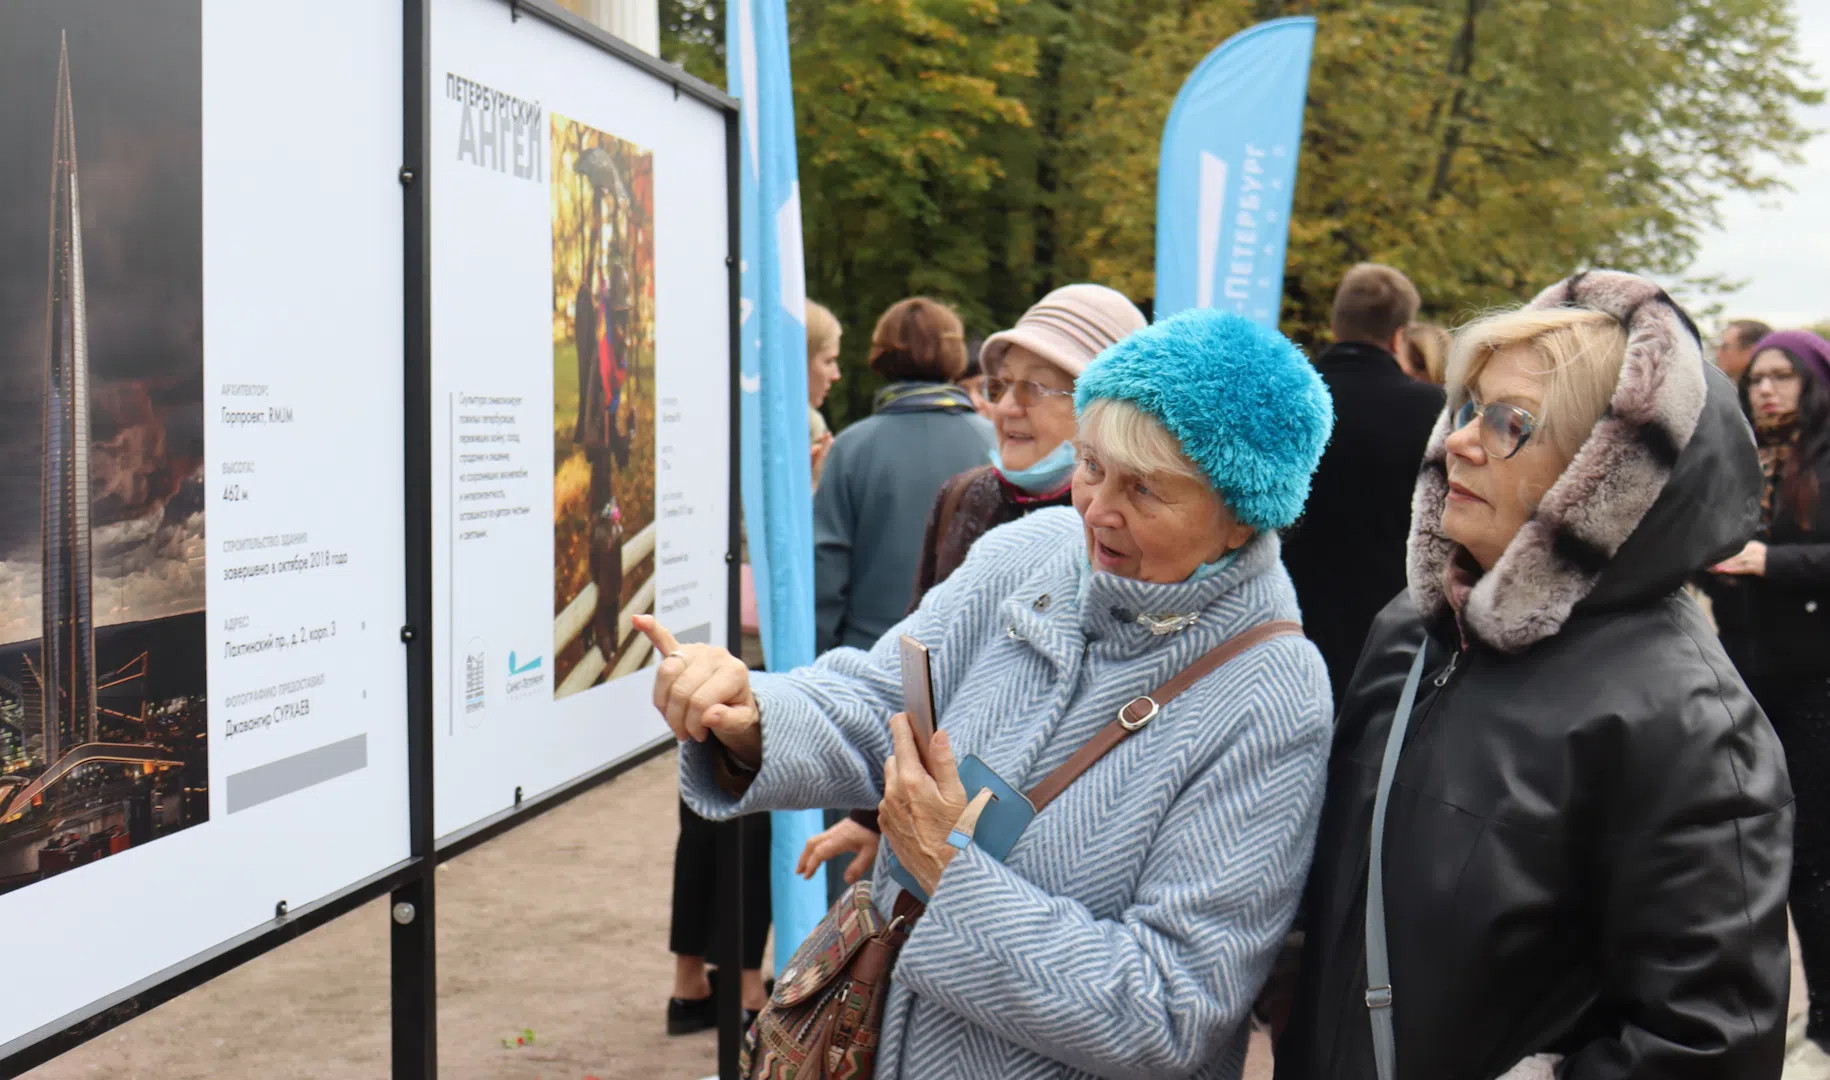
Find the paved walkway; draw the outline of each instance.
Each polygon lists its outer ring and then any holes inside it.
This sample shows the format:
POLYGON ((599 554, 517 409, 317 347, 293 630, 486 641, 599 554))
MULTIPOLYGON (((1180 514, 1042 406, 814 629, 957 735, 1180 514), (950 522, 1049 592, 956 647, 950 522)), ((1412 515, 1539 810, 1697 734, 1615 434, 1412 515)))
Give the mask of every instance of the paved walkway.
MULTIPOLYGON (((440 1073, 451 1080, 695 1080, 716 1070, 713 1035, 669 1039, 662 1031, 662 1010, 672 977, 666 946, 672 851, 677 831, 673 756, 669 753, 448 864, 439 875, 440 1073), (525 1028, 535 1032, 532 1046, 510 1049, 502 1045, 525 1028)), ((141 1017, 29 1074, 29 1080, 203 1080, 207 1078, 282 1080, 371 1080, 388 1075, 387 907, 379 900, 141 1017)), ((1270 1058, 1260 1038, 1246 1080, 1270 1080, 1270 1058)))

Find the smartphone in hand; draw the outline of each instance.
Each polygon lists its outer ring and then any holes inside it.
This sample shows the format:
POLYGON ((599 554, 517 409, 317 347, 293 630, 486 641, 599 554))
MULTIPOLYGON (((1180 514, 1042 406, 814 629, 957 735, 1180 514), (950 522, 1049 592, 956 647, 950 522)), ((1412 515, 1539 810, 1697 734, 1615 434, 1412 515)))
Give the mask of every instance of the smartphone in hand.
POLYGON ((909 717, 912 731, 924 768, 929 766, 929 745, 936 727, 936 722, 930 666, 930 654, 927 647, 911 636, 903 635, 900 639, 900 663, 904 710, 909 717))

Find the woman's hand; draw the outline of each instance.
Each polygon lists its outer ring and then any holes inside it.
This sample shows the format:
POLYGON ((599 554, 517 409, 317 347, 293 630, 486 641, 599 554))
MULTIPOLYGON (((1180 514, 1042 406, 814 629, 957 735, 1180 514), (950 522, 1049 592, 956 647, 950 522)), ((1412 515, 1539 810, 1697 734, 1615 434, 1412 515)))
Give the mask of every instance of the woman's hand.
POLYGON ((821 471, 834 441, 834 437, 829 431, 812 442, 811 449, 811 471, 817 477, 821 471))
POLYGON ((804 878, 810 879, 818 868, 837 856, 850 853, 855 857, 843 873, 846 884, 854 884, 869 872, 875 860, 880 844, 880 835, 855 820, 847 818, 809 840, 797 864, 796 872, 804 878))
POLYGON ((1750 541, 1740 553, 1711 568, 1714 572, 1719 574, 1745 576, 1766 576, 1767 545, 1758 541, 1750 541))
POLYGON ((884 796, 879 808, 882 831, 900 862, 931 897, 947 865, 958 851, 946 841, 968 803, 946 732, 936 732, 928 747, 934 773, 925 768, 917 750, 907 714, 897 713, 889 721, 894 747, 884 766, 884 796))
POLYGON ((653 700, 657 709, 663 714, 677 739, 703 742, 708 735, 716 737, 739 761, 753 769, 760 764, 762 749, 758 707, 751 688, 747 666, 728 651, 705 645, 682 645, 651 616, 643 615, 633 618, 634 626, 646 635, 663 658, 656 672, 653 700))

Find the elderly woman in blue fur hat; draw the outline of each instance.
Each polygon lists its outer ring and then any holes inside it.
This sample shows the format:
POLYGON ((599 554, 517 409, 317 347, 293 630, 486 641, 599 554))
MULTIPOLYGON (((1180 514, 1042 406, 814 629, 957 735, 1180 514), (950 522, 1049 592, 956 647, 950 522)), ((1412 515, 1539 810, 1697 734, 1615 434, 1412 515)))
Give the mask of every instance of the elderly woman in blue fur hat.
MULTIPOLYGON (((849 998, 869 1024, 882 1008, 874 1075, 928 1077, 1239 1077, 1246 1053, 1249 1009, 1296 909, 1311 854, 1331 734, 1329 681, 1317 651, 1301 636, 1294 590, 1280 562, 1278 532, 1298 517, 1333 420, 1330 399, 1305 357, 1286 338, 1228 313, 1186 312, 1108 347, 1079 378, 1074 502, 990 531, 958 570, 869 650, 842 648, 786 675, 753 675, 722 649, 679 644, 649 618, 641 622, 664 656, 654 698, 683 744, 680 780, 688 803, 715 819, 774 808, 879 807, 885 839, 873 876, 855 887, 829 921, 852 905, 864 928, 888 947, 902 946, 883 995, 866 982, 834 994, 805 947, 784 972, 771 1007, 849 998), (923 761, 902 709, 898 638, 918 638, 931 649, 933 694, 940 725, 923 761), (987 804, 994 777, 1041 808, 1014 833, 988 845, 973 833, 1018 807, 987 804), (919 885, 925 908, 898 882, 919 885)), ((827 1068, 800 1075, 855 1075, 834 1063, 868 1058, 870 1047, 838 1045, 855 1018, 812 1053, 781 1049, 766 1031, 752 1055, 821 1056, 827 1068)), ((825 941, 842 956, 860 921, 825 941)))

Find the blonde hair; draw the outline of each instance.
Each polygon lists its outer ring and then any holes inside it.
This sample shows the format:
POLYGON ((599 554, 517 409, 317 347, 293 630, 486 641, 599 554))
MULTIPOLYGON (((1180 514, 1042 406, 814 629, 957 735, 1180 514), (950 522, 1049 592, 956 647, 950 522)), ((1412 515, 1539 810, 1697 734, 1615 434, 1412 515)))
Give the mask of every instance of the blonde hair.
POLYGON ((1132 403, 1121 399, 1100 398, 1089 402, 1079 421, 1077 442, 1093 451, 1103 466, 1140 476, 1167 474, 1182 475, 1211 485, 1203 470, 1185 455, 1179 441, 1158 421, 1132 403))
POLYGON ((1451 334, 1442 327, 1427 323, 1414 323, 1405 328, 1405 344, 1415 354, 1424 379, 1440 387, 1445 383, 1447 356, 1453 340, 1451 334))
POLYGON ((1446 370, 1449 406, 1453 410, 1469 399, 1469 388, 1495 354, 1506 349, 1529 346, 1544 362, 1532 372, 1543 379, 1543 401, 1538 418, 1540 436, 1572 457, 1609 406, 1626 354, 1627 336, 1621 324, 1610 315, 1590 309, 1566 308, 1525 308, 1490 315, 1464 326, 1455 335, 1446 370))
POLYGON ((807 352, 809 361, 825 352, 837 349, 843 329, 836 317, 826 306, 808 299, 805 303, 805 317, 807 352))

